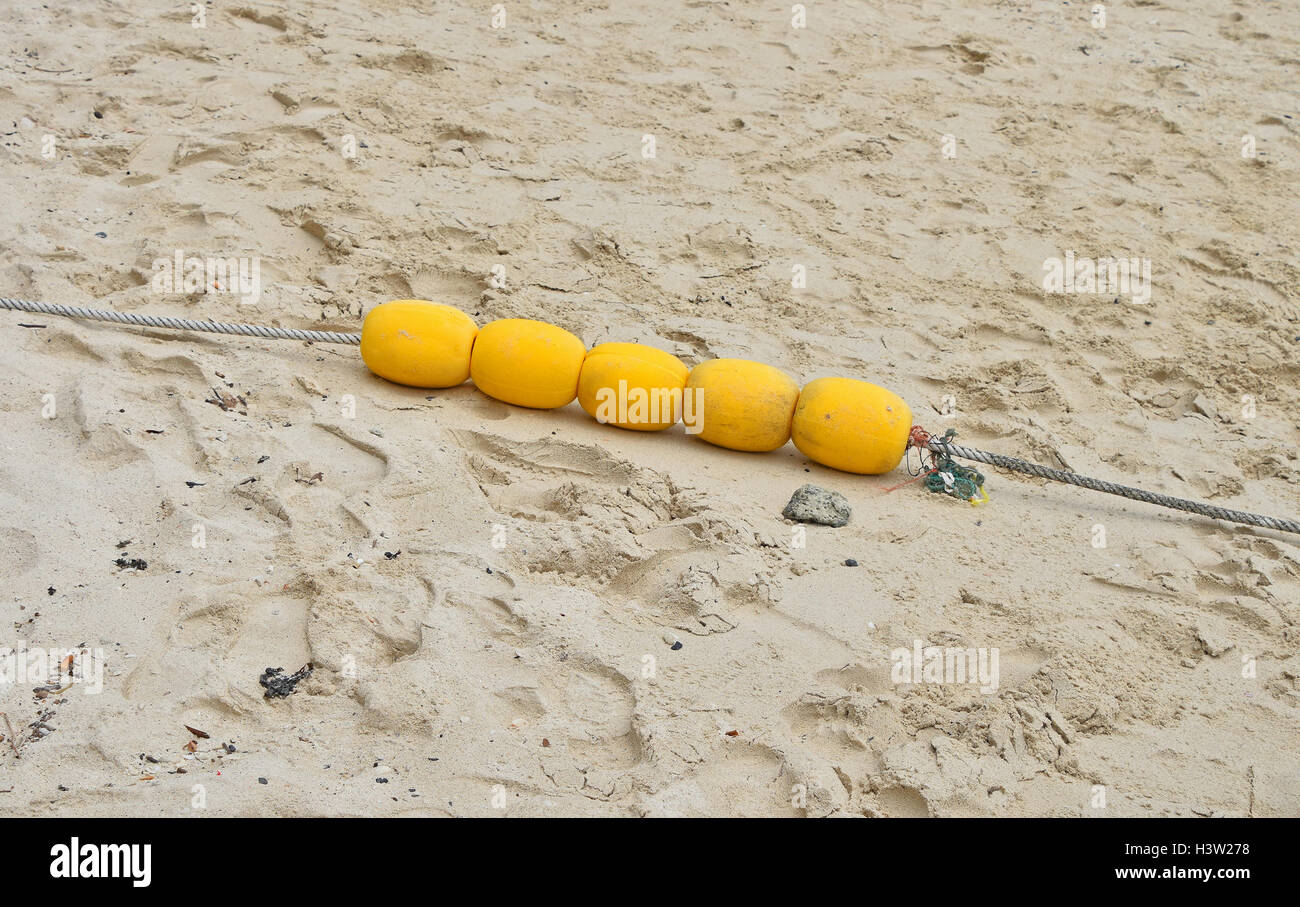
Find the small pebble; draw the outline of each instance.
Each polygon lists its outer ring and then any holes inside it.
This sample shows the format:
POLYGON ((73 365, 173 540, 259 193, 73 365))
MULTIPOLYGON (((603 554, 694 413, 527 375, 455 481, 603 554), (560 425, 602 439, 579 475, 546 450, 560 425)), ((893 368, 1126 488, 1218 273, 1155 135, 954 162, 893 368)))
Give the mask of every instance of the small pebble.
POLYGON ((860 565, 857 560, 850 558, 844 561, 844 565, 850 567, 856 567, 860 565))
POLYGON ((268 780, 264 777, 259 777, 258 780, 259 783, 265 785, 269 784, 268 780))

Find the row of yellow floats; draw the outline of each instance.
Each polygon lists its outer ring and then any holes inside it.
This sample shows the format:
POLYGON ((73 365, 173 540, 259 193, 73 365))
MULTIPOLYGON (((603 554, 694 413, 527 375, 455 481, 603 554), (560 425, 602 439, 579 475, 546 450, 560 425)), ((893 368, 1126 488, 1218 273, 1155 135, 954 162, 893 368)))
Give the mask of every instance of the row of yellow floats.
POLYGON ((714 445, 738 451, 764 452, 778 449, 790 440, 808 459, 835 469, 856 474, 881 474, 896 468, 907 450, 912 414, 905 401, 890 391, 865 381, 836 377, 815 379, 801 389, 792 377, 769 365, 741 359, 711 359, 691 369, 670 353, 634 343, 606 343, 587 350, 581 338, 555 325, 528 319, 502 319, 480 326, 457 308, 420 300, 399 300, 375 306, 364 319, 360 349, 365 364, 375 374, 394 383, 423 388, 448 388, 470 379, 484 394, 509 404, 538 409, 562 408, 577 398, 581 407, 599 421, 629 430, 662 431, 685 417, 689 432, 714 445))

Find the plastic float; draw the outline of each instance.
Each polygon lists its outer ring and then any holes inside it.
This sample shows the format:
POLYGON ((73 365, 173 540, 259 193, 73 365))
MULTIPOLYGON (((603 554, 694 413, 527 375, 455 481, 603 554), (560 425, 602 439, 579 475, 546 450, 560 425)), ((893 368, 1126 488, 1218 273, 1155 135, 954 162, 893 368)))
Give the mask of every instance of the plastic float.
POLYGON ((706 361, 689 370, 680 360, 665 351, 630 343, 605 343, 587 351, 580 338, 561 328, 534 320, 504 319, 490 322, 473 334, 468 317, 448 306, 415 300, 400 300, 375 306, 364 319, 360 344, 363 361, 374 374, 401 384, 441 389, 471 378, 478 389, 494 399, 529 408, 554 409, 579 399, 582 409, 599 421, 625 429, 656 432, 675 425, 692 402, 689 427, 705 442, 736 451, 769 452, 780 448, 793 438, 798 449, 812 461, 846 472, 875 475, 893 470, 903 460, 911 428, 911 411, 901 397, 871 383, 845 378, 818 378, 803 389, 787 374, 765 363, 726 358, 706 361))

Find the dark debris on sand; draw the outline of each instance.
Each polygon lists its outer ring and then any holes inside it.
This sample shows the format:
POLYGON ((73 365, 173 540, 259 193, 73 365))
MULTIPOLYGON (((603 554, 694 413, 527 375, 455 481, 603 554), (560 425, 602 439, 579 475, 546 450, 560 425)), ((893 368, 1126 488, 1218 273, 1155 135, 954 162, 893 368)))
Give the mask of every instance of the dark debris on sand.
POLYGON ((292 674, 283 674, 284 668, 267 668, 259 679, 259 683, 267 689, 263 698, 284 698, 294 692, 297 684, 311 675, 313 666, 309 663, 292 674))

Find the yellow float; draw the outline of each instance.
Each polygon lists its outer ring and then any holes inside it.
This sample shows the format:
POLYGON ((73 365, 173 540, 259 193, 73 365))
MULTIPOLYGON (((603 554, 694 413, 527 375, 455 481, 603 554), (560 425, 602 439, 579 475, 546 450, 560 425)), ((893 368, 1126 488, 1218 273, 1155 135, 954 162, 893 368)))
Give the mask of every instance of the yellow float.
POLYGON ((853 474, 880 474, 896 468, 907 448, 912 412, 898 395, 868 382, 845 378, 822 378, 811 382, 801 391, 792 377, 767 364, 741 359, 713 359, 690 369, 674 355, 645 345, 615 342, 600 344, 588 352, 578 337, 557 326, 529 319, 500 319, 479 329, 468 315, 452 307, 422 300, 397 300, 373 308, 363 321, 361 355, 372 372, 394 382, 424 388, 452 387, 470 377, 483 393, 507 403, 538 409, 559 408, 577 398, 582 408, 596 420, 634 431, 663 431, 685 416, 688 431, 715 445, 739 451, 764 452, 778 449, 789 440, 813 462, 853 474))
POLYGON ((576 335, 554 325, 527 319, 501 319, 487 324, 479 330, 470 361, 470 376, 477 387, 487 395, 504 402, 536 409, 551 409, 565 406, 575 398, 581 369, 586 355, 585 345, 576 335))
POLYGON ((792 417, 799 397, 799 388, 794 379, 774 367, 762 363, 737 359, 717 359, 704 362, 692 369, 686 383, 686 394, 699 393, 699 437, 715 445, 739 451, 764 452, 778 449, 789 440, 792 417))
POLYGON ((633 343, 612 342, 598 345, 588 352, 580 372, 577 395, 580 406, 597 421, 627 429, 642 431, 658 431, 673 426, 681 417, 683 392, 690 369, 676 357, 656 348, 633 343))
POLYGON ((478 329, 472 318, 456 308, 421 300, 397 300, 377 306, 366 315, 361 332, 360 351, 364 362, 373 373, 392 382, 422 388, 445 388, 462 384, 469 377, 471 356, 478 329))
POLYGON ((847 378, 829 377, 814 380, 803 388, 793 415, 791 434, 794 445, 810 459, 822 465, 846 472, 861 474, 880 474, 894 470, 906 452, 912 423, 912 413, 906 403, 894 393, 871 383, 847 378))

